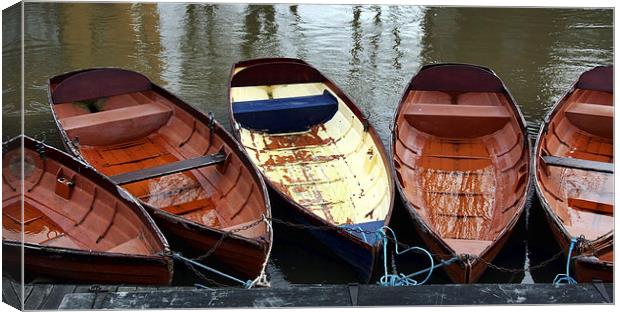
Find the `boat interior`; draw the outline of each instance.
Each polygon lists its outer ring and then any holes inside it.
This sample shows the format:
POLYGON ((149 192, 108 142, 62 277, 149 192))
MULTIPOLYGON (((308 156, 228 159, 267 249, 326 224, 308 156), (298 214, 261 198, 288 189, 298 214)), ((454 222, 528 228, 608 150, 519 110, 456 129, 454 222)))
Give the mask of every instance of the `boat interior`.
POLYGON ((147 255, 162 254, 165 247, 155 234, 150 224, 145 223, 128 204, 119 199, 120 194, 113 194, 69 167, 50 157, 41 157, 38 151, 26 148, 24 155, 24 194, 23 219, 21 211, 20 163, 21 159, 20 149, 16 148, 7 152, 3 158, 3 229, 2 234, 3 240, 20 242, 22 229, 24 242, 37 245, 91 251, 138 255, 147 255))
POLYGON ((304 63, 267 63, 235 68, 231 82, 230 97, 234 118, 239 130, 240 140, 251 158, 275 188, 298 204, 329 223, 345 227, 359 227, 372 231, 383 226, 391 205, 391 183, 382 153, 376 142, 360 120, 345 102, 344 95, 315 69, 304 63))
MULTIPOLYGON (((149 206, 207 227, 224 231, 235 230, 261 219, 267 210, 262 187, 255 181, 256 177, 239 157, 240 150, 221 136, 228 136, 220 126, 186 108, 186 104, 153 84, 145 77, 137 73, 115 69, 99 69, 76 74, 60 81, 51 81, 53 108, 58 121, 70 139, 77 143, 81 156, 102 173, 112 177, 133 172, 139 173, 146 169, 169 167, 184 167, 184 160, 190 160, 207 155, 224 155, 223 160, 209 166, 177 168, 177 172, 135 181, 122 185, 132 194, 149 206), (92 89, 75 93, 70 92, 81 86, 92 89), (105 92, 93 91, 93 87, 102 85, 105 92)), ((263 222, 255 226, 234 233, 243 237, 256 238, 266 234, 267 228, 263 222)))
POLYGON ((612 232, 614 227, 613 211, 614 205, 613 142, 613 97, 612 72, 611 68, 599 67, 581 76, 574 89, 560 102, 540 138, 538 145, 540 157, 537 166, 539 184, 550 209, 555 213, 571 236, 576 237, 583 235, 587 240, 594 240, 612 232), (591 86, 586 82, 607 74, 607 81, 604 85, 591 86), (549 155, 564 161, 565 165, 559 165, 549 161, 549 155))
POLYGON ((496 240, 522 209, 528 182, 529 160, 527 138, 510 99, 501 82, 495 75, 483 69, 472 66, 447 65, 425 68, 414 78, 405 93, 396 117, 396 127, 393 140, 394 158, 397 179, 408 202, 429 227, 457 254, 479 255, 496 240))

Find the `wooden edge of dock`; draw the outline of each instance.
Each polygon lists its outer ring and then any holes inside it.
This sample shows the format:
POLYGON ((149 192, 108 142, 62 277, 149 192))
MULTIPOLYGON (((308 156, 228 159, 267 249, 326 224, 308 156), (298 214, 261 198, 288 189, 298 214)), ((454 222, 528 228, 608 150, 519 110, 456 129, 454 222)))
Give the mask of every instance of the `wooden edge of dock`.
MULTIPOLYGON (((590 284, 564 285, 542 284, 463 284, 428 285, 400 287, 384 287, 376 285, 294 285, 284 288, 255 288, 250 290, 239 288, 219 288, 201 289, 194 287, 155 287, 39 284, 24 286, 25 310, 86 309, 171 309, 204 308, 287 307, 385 306, 403 306, 416 305, 433 306, 448 305, 453 306, 466 305, 559 304, 610 304, 614 302, 613 284, 594 283, 590 284)), ((3 302, 15 308, 20 308, 20 285, 3 277, 3 302)))

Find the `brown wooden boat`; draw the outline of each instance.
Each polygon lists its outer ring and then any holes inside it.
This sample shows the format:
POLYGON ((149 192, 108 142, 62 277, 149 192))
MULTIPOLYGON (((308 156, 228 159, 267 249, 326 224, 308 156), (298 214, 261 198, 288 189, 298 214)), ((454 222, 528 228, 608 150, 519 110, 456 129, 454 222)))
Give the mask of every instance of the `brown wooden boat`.
POLYGON ((536 188, 549 224, 556 240, 564 251, 568 251, 572 238, 581 238, 577 247, 573 253, 576 277, 579 282, 591 282, 594 278, 608 282, 613 282, 614 184, 613 156, 613 66, 604 67, 600 66, 583 73, 572 87, 554 107, 546 118, 537 139, 535 160, 536 188))
POLYGON ((406 88, 395 116, 392 146, 396 183, 419 234, 431 251, 444 261, 459 255, 462 261, 444 267, 450 278, 456 283, 473 283, 477 281, 508 239, 523 211, 529 186, 529 142, 527 138, 525 122, 514 100, 501 80, 489 69, 479 66, 460 64, 437 64, 424 66, 412 79, 406 88))
POLYGON ((25 273, 68 281, 114 284, 157 284, 166 285, 171 282, 173 266, 168 243, 144 209, 133 197, 90 167, 70 155, 27 137, 19 136, 3 144, 3 211, 2 215, 3 263, 19 272, 22 263, 21 250, 23 245, 25 273), (21 180, 22 142, 23 146, 23 194, 21 180), (22 193, 23 197, 23 219, 22 214, 22 193))
POLYGON ((198 256, 209 252, 210 256, 203 262, 241 278, 255 278, 264 270, 271 244, 270 205, 265 185, 260 175, 231 135, 210 116, 205 115, 169 92, 154 84, 142 74, 122 69, 100 68, 72 72, 51 78, 49 82, 49 100, 56 121, 68 148, 139 199, 171 241, 173 249, 182 251, 186 255, 198 256), (224 236, 222 243, 217 242, 224 236), (211 253, 213 246, 218 247, 211 253))
POLYGON ((302 60, 286 58, 269 58, 243 61, 233 65, 229 85, 230 115, 235 134, 261 172, 270 187, 273 200, 278 203, 278 215, 302 225, 318 226, 322 229, 307 229, 326 249, 346 262, 357 272, 361 281, 368 282, 373 272, 381 242, 374 233, 389 223, 394 199, 393 183, 389 162, 382 143, 376 131, 349 97, 319 71, 302 60))

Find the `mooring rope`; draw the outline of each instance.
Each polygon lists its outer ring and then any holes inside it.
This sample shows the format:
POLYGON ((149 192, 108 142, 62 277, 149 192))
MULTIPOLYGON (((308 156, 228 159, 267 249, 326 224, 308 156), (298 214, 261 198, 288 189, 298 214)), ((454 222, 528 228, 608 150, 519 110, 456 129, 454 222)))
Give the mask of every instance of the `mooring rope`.
MULTIPOLYGON (((238 229, 225 233, 207 253, 194 259, 188 259, 177 253, 176 259, 181 260, 186 259, 192 261, 184 261, 186 265, 205 280, 223 286, 215 281, 208 279, 193 267, 193 264, 234 281, 248 288, 259 286, 270 287, 266 272, 268 263, 273 247, 273 221, 283 225, 302 229, 321 230, 333 230, 334 227, 296 224, 263 215, 262 219, 238 229), (269 230, 271 243, 268 248, 267 254, 260 273, 254 280, 243 281, 227 274, 198 263, 213 254, 225 238, 240 230, 244 230, 255 226, 265 221, 269 230)), ((395 233, 390 227, 384 226, 375 231, 364 230, 359 226, 351 228, 338 227, 337 230, 345 232, 361 234, 363 240, 368 243, 368 235, 374 235, 383 241, 384 274, 376 284, 384 286, 406 286, 421 285, 427 282, 435 269, 449 265, 462 260, 462 256, 448 255, 432 253, 423 248, 409 245, 399 242, 395 233), (401 255, 410 251, 427 255, 430 260, 431 266, 407 275, 394 270, 392 274, 388 273, 387 256, 387 248, 388 242, 392 242, 395 246, 394 250, 396 255, 401 255), (423 274, 427 275, 421 282, 412 278, 423 274), (443 259, 436 264, 433 257, 443 259), (399 248, 405 248, 402 252, 399 248)), ((487 264, 490 268, 512 272, 532 271, 546 266, 552 261, 558 258, 564 252, 560 252, 549 259, 523 269, 515 269, 499 267, 481 258, 477 258, 487 264)), ((571 284, 577 283, 569 274, 570 258, 578 240, 573 238, 569 252, 569 257, 567 261, 566 273, 557 275, 553 282, 555 285, 564 282, 571 284)))
POLYGON ((402 251, 399 250, 398 240, 394 231, 389 226, 384 226, 377 231, 377 234, 383 241, 384 275, 379 280, 378 284, 382 286, 406 286, 421 285, 427 282, 430 278, 435 267, 434 261, 431 253, 423 248, 415 246, 410 247, 402 251), (418 272, 409 275, 393 273, 393 274, 388 273, 387 256, 387 248, 388 240, 386 230, 390 232, 395 242, 395 252, 397 256, 408 252, 414 250, 420 251, 424 253, 429 257, 431 265, 428 269, 422 271, 429 271, 425 278, 420 282, 419 282, 411 277, 420 273, 418 272))
POLYGON ((203 264, 195 261, 189 258, 184 257, 179 253, 172 253, 172 257, 178 260, 183 261, 192 265, 197 266, 201 268, 221 276, 230 280, 236 282, 240 284, 245 288, 251 288, 254 282, 251 280, 244 281, 233 276, 220 271, 203 264))
POLYGON ((201 278, 209 282, 218 284, 221 286, 226 286, 208 278, 194 268, 196 266, 238 283, 242 285, 243 287, 248 289, 257 286, 270 287, 270 283, 267 279, 266 269, 272 251, 273 243, 273 229, 269 218, 263 214, 262 218, 256 222, 238 229, 228 232, 220 238, 206 254, 197 258, 192 259, 184 257, 181 253, 173 253, 172 258, 182 261, 197 275, 201 278), (253 280, 244 281, 229 274, 220 271, 199 262, 211 255, 219 246, 225 237, 227 237, 233 233, 253 227, 261 223, 262 222, 266 222, 270 237, 270 242, 261 271, 257 277, 253 280))
POLYGON ((569 272, 572 253, 577 242, 577 238, 573 237, 570 244, 566 263, 566 272, 562 274, 557 274, 553 281, 553 285, 558 285, 562 283, 562 282, 566 282, 568 284, 575 284, 577 283, 575 279, 570 276, 570 270, 569 272))
POLYGON ((273 228, 271 223, 267 217, 263 213, 263 219, 267 225, 270 235, 270 242, 266 256, 260 274, 252 282, 249 288, 250 288, 256 285, 264 287, 270 287, 270 283, 267 278, 266 270, 270 257, 272 251, 273 243, 273 228))

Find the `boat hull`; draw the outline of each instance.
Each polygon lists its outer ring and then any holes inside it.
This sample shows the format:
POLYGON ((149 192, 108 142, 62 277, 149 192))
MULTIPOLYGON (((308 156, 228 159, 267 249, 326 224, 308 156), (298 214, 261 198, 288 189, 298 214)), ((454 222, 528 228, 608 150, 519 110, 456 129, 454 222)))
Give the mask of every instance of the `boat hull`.
POLYGON ((600 66, 582 74, 577 81, 560 99, 549 112, 537 136, 534 163, 536 192, 540 200, 545 219, 559 247, 567 257, 573 237, 578 240, 571 255, 575 278, 579 282, 590 282, 594 280, 613 281, 613 191, 613 173, 598 171, 613 162, 613 68, 600 66), (561 164, 547 164, 543 156, 552 156, 567 160, 561 164), (559 177, 569 182, 563 184, 555 182, 559 177), (582 167, 563 167, 571 163, 578 164, 582 167), (587 164, 598 163, 598 166, 590 168, 587 164), (575 184, 573 180, 580 182, 575 184))
MULTIPOLYGON (((26 274, 39 277, 45 277, 68 282, 108 284, 133 284, 156 285, 169 285, 171 280, 172 261, 161 258, 115 255, 95 254, 47 247, 43 248, 29 244, 24 244, 24 269, 26 274)), ((3 242, 3 264, 10 270, 20 271, 21 263, 21 243, 3 242)))
POLYGON ((205 264, 215 267, 240 278, 249 279, 254 279, 260 274, 266 260, 266 256, 269 243, 267 239, 251 240, 235 236, 228 236, 223 239, 222 238, 226 233, 206 228, 197 224, 184 221, 169 215, 160 213, 158 209, 147 206, 145 208, 150 212, 158 225, 169 240, 175 243, 176 251, 186 256, 195 257, 199 257, 209 252, 212 255, 201 261, 205 264), (222 240, 218 247, 214 251, 210 251, 221 239, 222 240))
POLYGON ((530 188, 529 177, 529 141, 527 137, 524 118, 514 100, 503 83, 490 69, 469 64, 436 64, 424 66, 413 78, 403 93, 402 98, 393 120, 394 125, 391 139, 396 186, 416 232, 438 261, 459 257, 458 261, 443 268, 454 283, 476 283, 508 241, 523 213, 530 188))
MULTIPOLYGON (((274 204, 273 209, 274 216, 278 219, 294 223, 296 225, 285 225, 285 227, 296 227, 310 235, 314 242, 326 248, 332 255, 337 257, 351 267, 356 273, 360 282, 366 283, 370 282, 376 268, 378 257, 377 251, 382 248, 382 244, 371 245, 366 243, 354 236, 344 232, 340 229, 308 213, 303 209, 292 203, 286 198, 280 195, 277 191, 270 189, 271 200, 274 204)), ((366 235, 371 236, 374 234, 367 234, 366 235)))
POLYGON ((612 283, 614 278, 613 277, 613 271, 614 267, 613 262, 606 262, 595 259, 587 258, 589 257, 580 256, 575 259, 575 276, 577 281, 581 283, 589 283, 595 281, 601 281, 605 283, 612 283))
POLYGON ((362 237, 343 230, 337 225, 353 227, 370 222, 373 226, 368 237, 375 237, 374 232, 389 223, 394 200, 393 180, 389 169, 378 175, 376 168, 389 168, 386 154, 378 134, 358 108, 335 84, 305 62, 297 59, 272 58, 243 61, 232 66, 229 84, 229 114, 235 137, 245 146, 246 151, 264 176, 274 205, 274 217, 294 222, 334 255, 350 265, 358 274, 360 281, 367 282, 371 279, 376 264, 377 252, 381 247, 381 240, 365 242, 362 237), (344 199, 333 194, 347 193, 340 189, 348 189, 350 185, 358 185, 362 179, 355 175, 340 174, 349 165, 347 157, 361 159, 368 157, 372 160, 367 163, 360 162, 352 171, 363 171, 362 167, 368 166, 368 177, 371 171, 375 181, 380 181, 382 185, 376 189, 385 190, 384 195, 363 197, 372 191, 365 191, 350 197, 369 198, 355 203, 363 208, 374 203, 379 207, 372 218, 373 210, 368 214, 372 220, 358 220, 354 211, 360 207, 352 204, 350 198, 344 199), (275 110, 302 122, 292 122, 288 120, 278 120, 275 110), (261 97, 264 88, 272 88, 273 96, 271 100, 261 97), (259 151, 252 146, 262 146, 261 137, 271 145, 259 151), (349 142, 350 138, 344 138, 353 133, 363 142, 349 142), (346 118, 341 118, 340 127, 333 127, 336 119, 346 113, 346 118), (310 205, 322 205, 323 209, 310 211, 310 205), (362 157, 350 157, 348 153, 364 153, 362 157), (338 221, 330 213, 338 208, 338 221), (363 146, 363 152, 354 151, 354 146, 363 146), (249 118, 257 115, 261 124, 249 118), (285 103, 292 100, 297 101, 295 105, 285 103), (344 127, 347 122, 351 123, 348 130, 344 127), (260 161, 269 158, 267 162, 260 161))
MULTIPOLYGON (((129 195, 90 167, 64 152, 24 136, 23 141, 25 151, 21 153, 29 173, 25 174, 24 193, 10 185, 8 178, 3 180, 7 188, 3 193, 3 263, 10 271, 17 272, 22 270, 32 277, 45 277, 63 281, 71 281, 85 283, 170 285, 173 273, 173 262, 167 241, 145 210, 129 195), (67 193, 60 183, 70 176, 71 188, 67 193), (111 215, 104 210, 111 202, 115 208, 111 215), (52 172, 56 172, 56 178, 49 179, 52 172), (93 233, 100 233, 96 240, 93 233), (102 227, 107 221, 110 225, 102 227), (40 173, 37 179, 36 171, 40 173)), ((11 163, 14 159, 9 153, 19 152, 22 140, 18 137, 6 143, 7 150, 2 155, 8 160, 3 165, 3 175, 12 175, 11 163)))
MULTIPOLYGON (((190 257, 197 257, 209 252, 209 256, 201 260, 205 264, 242 278, 254 279, 264 270, 269 254, 272 234, 270 228, 271 209, 266 187, 261 177, 236 141, 219 123, 168 91, 152 83, 145 77, 138 73, 112 68, 99 68, 66 73, 50 79, 48 97, 56 123, 62 135, 65 146, 76 155, 108 175, 116 175, 120 172, 107 171, 109 166, 99 160, 97 154, 103 155, 107 142, 94 142, 97 149, 83 150, 84 136, 77 144, 64 129, 55 107, 54 99, 61 98, 64 103, 77 97, 68 92, 57 94, 61 85, 76 75, 85 76, 87 81, 83 98, 109 96, 108 102, 123 103, 114 96, 141 98, 140 104, 149 103, 158 105, 160 110, 164 108, 165 114, 154 111, 153 123, 159 123, 159 128, 149 126, 149 131, 128 137, 119 145, 138 146, 144 151, 150 150, 151 156, 136 153, 130 150, 120 151, 135 157, 140 169, 149 168, 160 161, 172 165, 208 154, 221 153, 226 154, 224 162, 208 167, 183 169, 160 177, 171 179, 172 183, 165 182, 158 185, 159 177, 138 182, 125 185, 129 192, 138 197, 138 193, 147 200, 140 199, 146 209, 173 244, 174 251, 190 257), (128 88, 122 84, 110 84, 105 81, 120 80, 127 81, 128 88), (92 88, 97 83, 104 83, 106 88, 92 88), (198 186, 185 191, 183 184, 198 186), (171 196, 160 196, 161 191, 171 192, 171 196), (255 225, 249 229, 243 229, 249 222, 255 225), (157 207, 169 199, 171 204, 157 207), (210 251, 217 243, 217 251, 210 251), (154 185, 157 190, 150 193, 154 185), (215 226, 209 225, 215 220, 215 226)), ((124 159, 122 173, 135 171, 130 158, 124 159)), ((104 110, 103 114, 111 115, 117 107, 113 107, 108 111, 104 110)), ((129 110, 135 106, 120 107, 129 110)), ((108 155, 113 162, 116 156, 108 155)))

